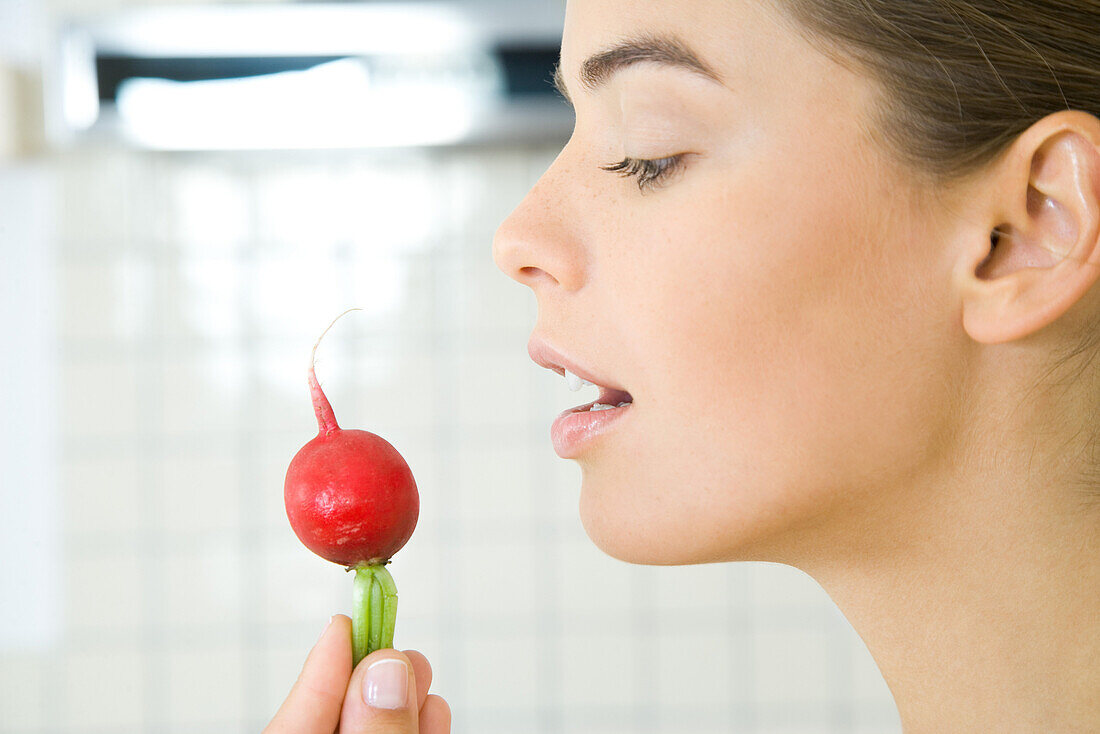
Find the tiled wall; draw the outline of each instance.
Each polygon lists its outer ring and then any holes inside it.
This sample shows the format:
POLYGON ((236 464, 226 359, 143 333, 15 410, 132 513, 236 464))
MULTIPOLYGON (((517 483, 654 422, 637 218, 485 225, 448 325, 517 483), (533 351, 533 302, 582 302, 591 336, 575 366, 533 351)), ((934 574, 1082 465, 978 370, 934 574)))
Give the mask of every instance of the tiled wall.
MULTIPOLYGON (((317 368, 341 423, 384 435, 407 457, 419 484, 422 510, 417 532, 391 565, 401 598, 395 644, 423 650, 435 668, 434 689, 450 701, 456 734, 896 733, 901 729, 886 686, 861 642, 816 583, 796 570, 772 564, 640 567, 608 559, 586 539, 577 516, 579 470, 553 454, 547 426, 560 409, 579 401, 560 378, 530 363, 524 348, 536 316, 534 296, 496 270, 490 251, 492 232, 557 153, 548 147, 417 152, 185 155, 90 151, 61 155, 43 165, 49 187, 53 214, 37 256, 38 318, 48 339, 33 352, 51 381, 38 388, 57 404, 43 442, 56 447, 56 483, 45 474, 25 480, 40 502, 19 501, 0 517, 0 533, 9 534, 19 513, 44 516, 58 539, 55 555, 25 561, 56 595, 31 609, 12 581, 0 589, 5 618, 51 619, 51 634, 0 645, 0 734, 257 733, 276 710, 330 614, 349 610, 351 582, 343 570, 308 553, 293 536, 283 511, 282 480, 290 456, 316 432, 304 378, 312 341, 336 313, 358 306, 327 335, 317 368)), ((20 262, 9 224, 24 215, 10 207, 0 210, 4 263, 20 262)), ((4 334, 26 334, 28 314, 9 309, 2 314, 4 334)), ((29 461, 2 445, 0 465, 29 461)))

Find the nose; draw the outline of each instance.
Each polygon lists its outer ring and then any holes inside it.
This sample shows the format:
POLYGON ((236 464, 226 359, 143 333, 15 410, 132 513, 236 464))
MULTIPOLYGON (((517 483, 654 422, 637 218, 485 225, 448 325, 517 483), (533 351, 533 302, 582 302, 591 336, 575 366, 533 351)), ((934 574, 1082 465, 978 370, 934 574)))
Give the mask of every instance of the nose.
POLYGON ((585 281, 584 253, 576 236, 579 228, 566 192, 569 179, 563 160, 564 150, 503 223, 498 227, 493 240, 493 257, 497 267, 514 280, 535 290, 557 286, 567 290, 578 290, 585 281))

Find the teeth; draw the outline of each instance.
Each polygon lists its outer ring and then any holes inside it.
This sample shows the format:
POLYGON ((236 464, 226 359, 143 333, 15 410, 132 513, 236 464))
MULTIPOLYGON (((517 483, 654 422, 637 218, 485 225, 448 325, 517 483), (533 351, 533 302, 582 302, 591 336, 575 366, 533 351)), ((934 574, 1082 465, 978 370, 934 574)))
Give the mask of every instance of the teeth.
POLYGON ((631 404, 625 401, 615 405, 596 403, 589 409, 589 412, 599 411, 611 409, 616 407, 620 408, 631 404))
POLYGON ((595 384, 581 378, 567 370, 564 370, 567 383, 571 391, 577 391, 586 386, 590 386, 595 384))

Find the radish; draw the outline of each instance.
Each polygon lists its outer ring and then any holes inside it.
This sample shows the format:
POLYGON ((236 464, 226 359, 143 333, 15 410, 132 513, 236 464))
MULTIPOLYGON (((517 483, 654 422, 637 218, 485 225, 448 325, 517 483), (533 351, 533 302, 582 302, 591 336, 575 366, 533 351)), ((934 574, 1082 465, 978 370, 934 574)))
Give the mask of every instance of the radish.
POLYGON ((314 344, 307 379, 319 428, 318 435, 302 447, 292 459, 285 478, 284 499, 288 518, 295 534, 308 549, 327 560, 355 571, 352 620, 353 664, 377 649, 392 647, 398 594, 386 563, 410 538, 418 520, 419 496, 410 468, 394 447, 382 437, 359 429, 341 429, 315 375, 316 350, 324 336, 343 315, 355 309, 349 309, 332 321, 314 344))

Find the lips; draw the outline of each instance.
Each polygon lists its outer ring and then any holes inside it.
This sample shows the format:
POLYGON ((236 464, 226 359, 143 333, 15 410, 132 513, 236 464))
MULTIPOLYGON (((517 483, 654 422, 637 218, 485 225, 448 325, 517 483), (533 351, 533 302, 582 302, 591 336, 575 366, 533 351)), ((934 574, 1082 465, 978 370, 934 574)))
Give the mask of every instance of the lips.
POLYGON ((633 403, 633 399, 629 392, 608 378, 576 362, 557 351, 541 338, 532 336, 528 344, 528 354, 536 364, 555 372, 564 377, 566 370, 580 378, 599 387, 600 393, 597 403, 616 405, 623 402, 633 403))
POLYGON ((533 335, 528 344, 528 352, 534 362, 565 377, 573 389, 579 389, 585 381, 599 387, 600 393, 597 401, 563 411, 554 421, 551 427, 551 439, 556 452, 561 458, 570 459, 578 458, 590 450, 617 427, 629 422, 628 414, 634 411, 633 398, 627 390, 602 374, 565 356, 540 338, 533 335))

